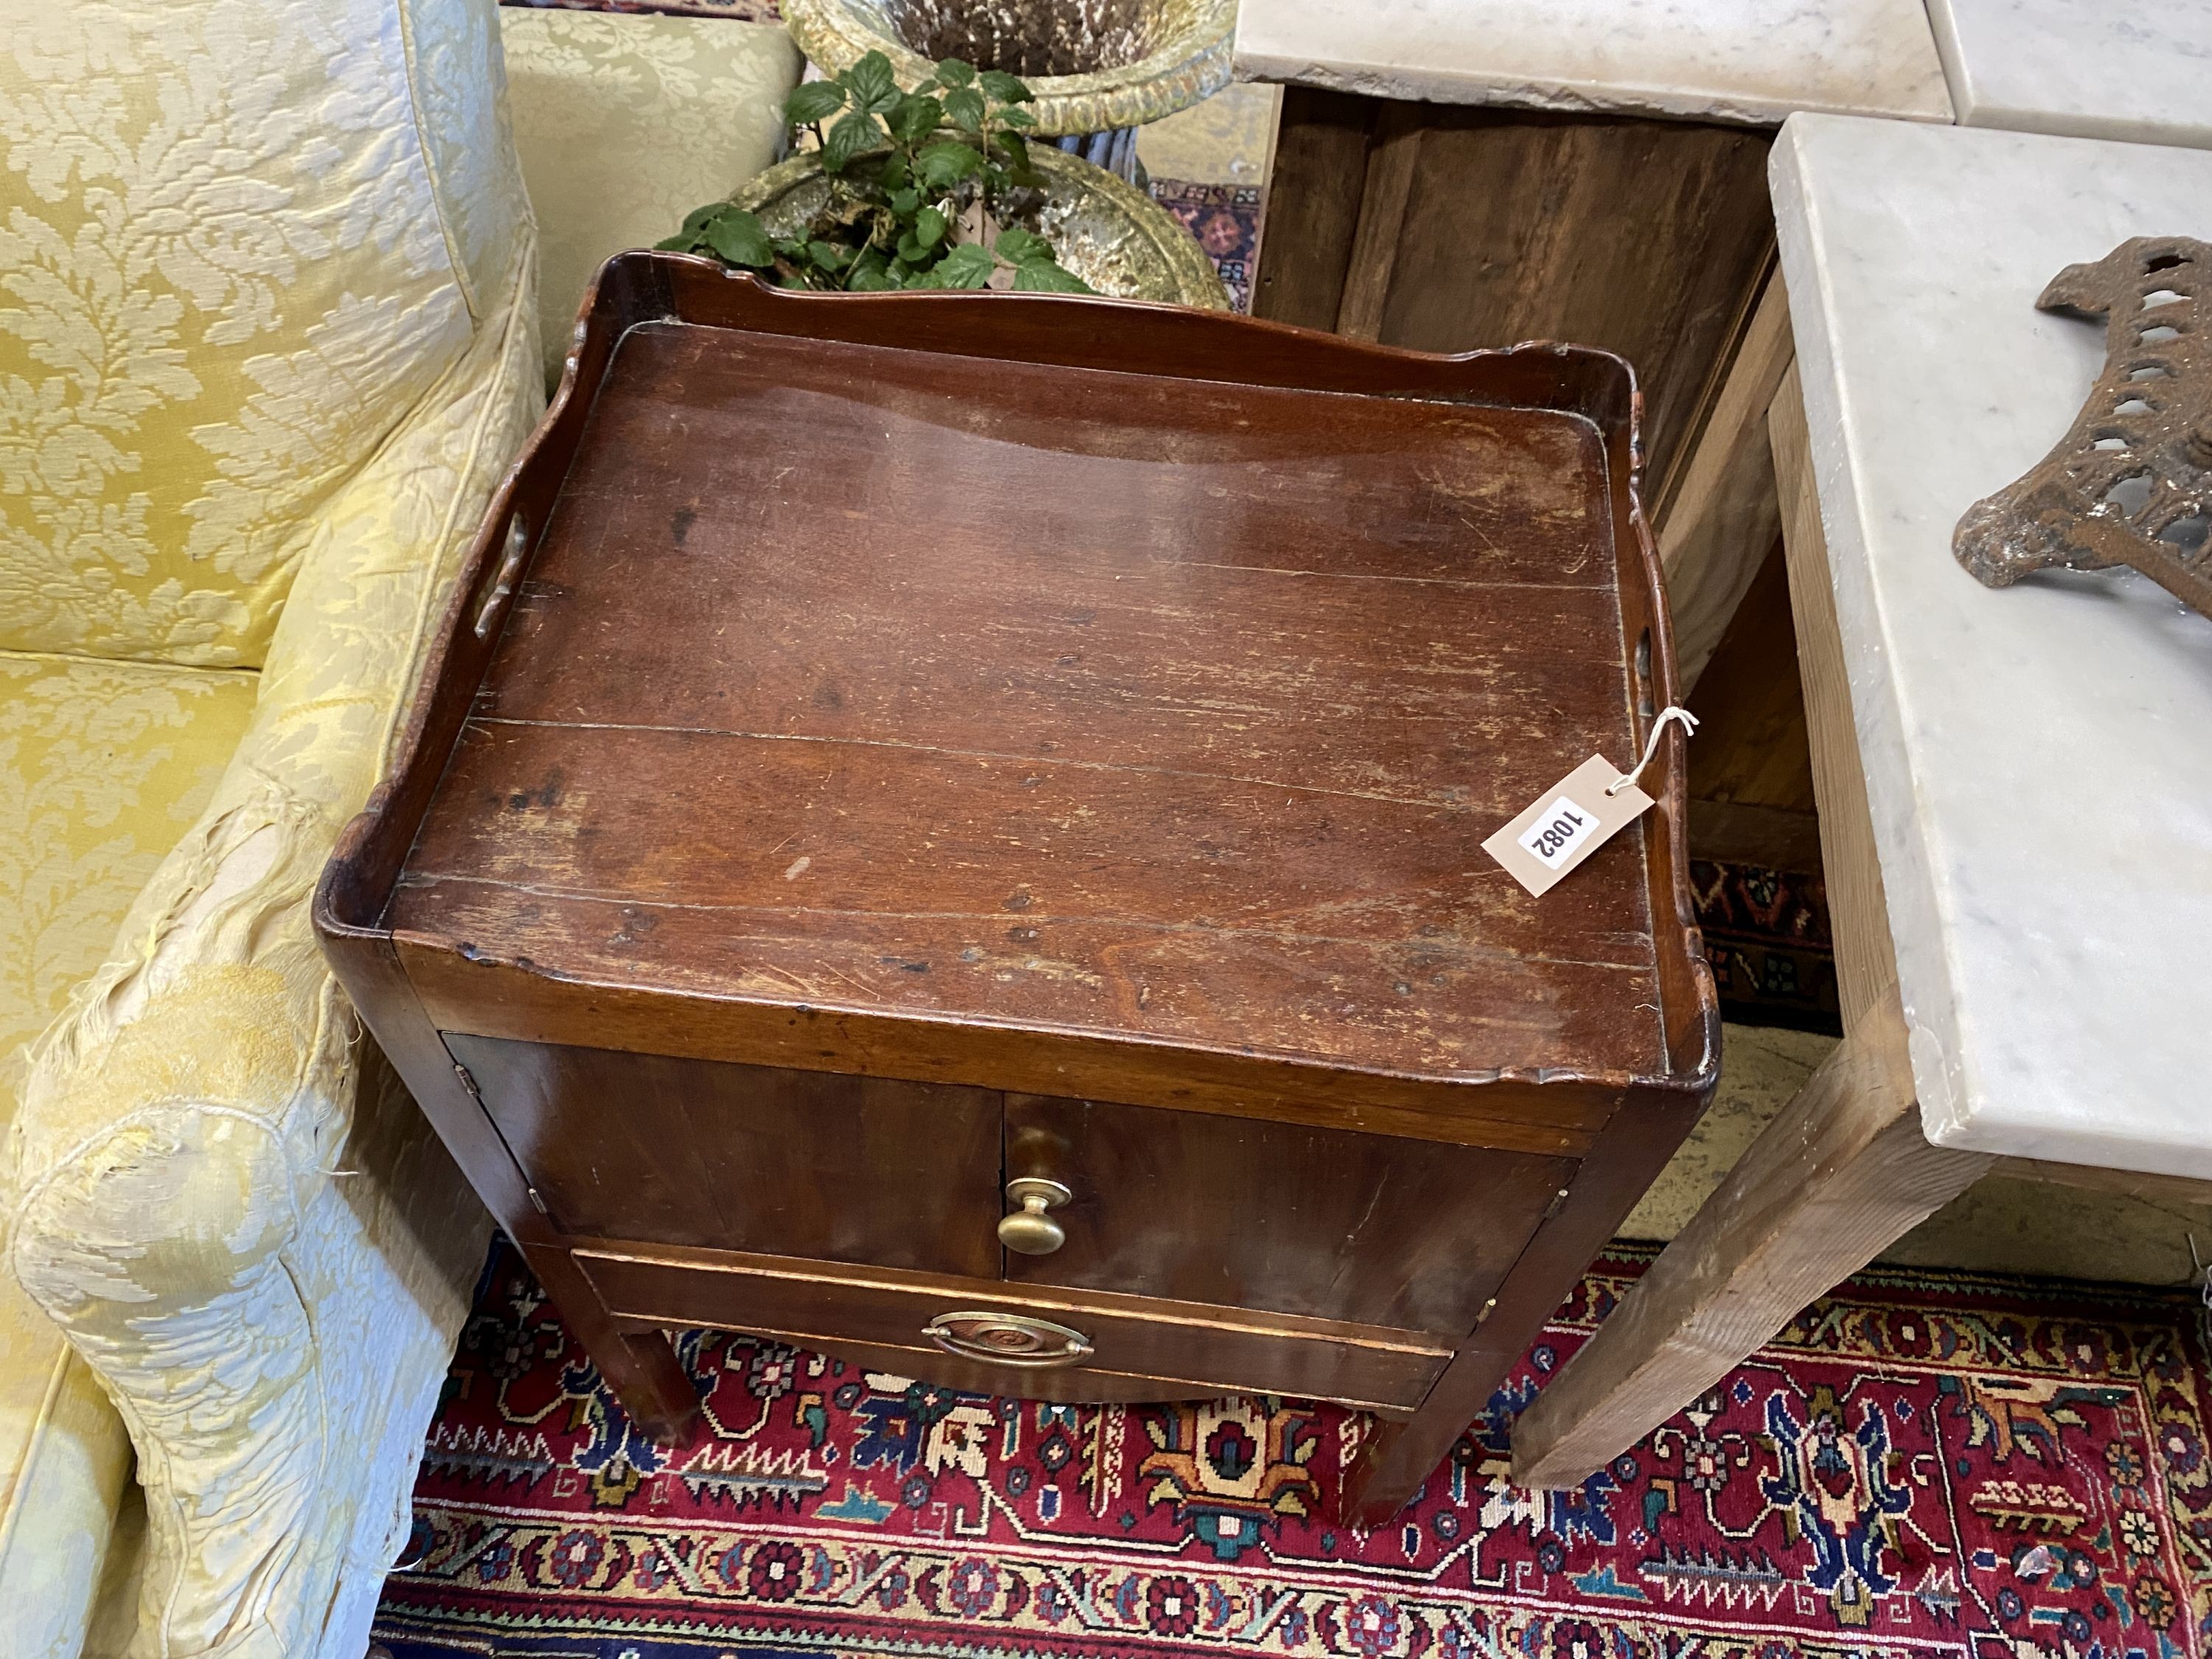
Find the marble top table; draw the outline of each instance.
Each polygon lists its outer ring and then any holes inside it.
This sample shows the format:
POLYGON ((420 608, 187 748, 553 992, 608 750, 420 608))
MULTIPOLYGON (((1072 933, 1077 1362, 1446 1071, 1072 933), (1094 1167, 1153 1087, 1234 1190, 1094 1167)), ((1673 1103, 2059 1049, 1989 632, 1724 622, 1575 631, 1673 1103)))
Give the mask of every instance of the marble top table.
POLYGON ((2176 146, 2212 147, 2212 0, 1926 0, 1959 119, 1962 124, 2176 146))
POLYGON ((2212 1177, 2212 1063, 2207 1063, 2208 949, 2212 947, 2212 623, 2135 574, 2043 573, 2005 591, 1984 589, 1952 556, 1949 538, 1962 511, 2024 472, 2064 433, 2105 362, 2104 326, 2037 312, 2033 300, 2064 264, 2096 259, 2139 234, 2204 234, 2212 222, 2212 153, 2111 142, 1803 116, 1785 125, 1769 164, 1820 506, 1925 1136, 1938 1146, 2203 1178, 2212 1177))
POLYGON ((1923 0, 1242 0, 1234 50, 1238 78, 1293 82, 1389 98, 1565 110, 1632 112, 1772 125, 1796 110, 1821 110, 1948 123, 1953 115, 1940 60, 1923 0))

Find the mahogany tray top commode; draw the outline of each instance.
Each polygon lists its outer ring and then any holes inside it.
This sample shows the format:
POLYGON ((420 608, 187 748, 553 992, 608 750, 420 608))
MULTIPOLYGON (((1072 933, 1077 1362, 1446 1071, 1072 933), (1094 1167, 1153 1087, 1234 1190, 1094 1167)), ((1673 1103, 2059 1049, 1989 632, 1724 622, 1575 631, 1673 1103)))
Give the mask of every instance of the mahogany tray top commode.
POLYGON ((1679 732, 1644 781, 1661 804, 1539 900, 1480 851, 1482 840, 1592 753, 1631 765, 1674 682, 1656 563, 1635 498, 1635 390, 1620 359, 1556 345, 1433 357, 1216 314, 1052 295, 788 295, 679 255, 629 254, 603 271, 553 408, 492 505, 392 775, 345 834, 317 897, 318 928, 369 1027, 635 1420, 672 1433, 696 1405, 664 1329, 738 1328, 963 1389, 1060 1401, 1140 1401, 1260 1392, 1338 1400, 1376 1414, 1344 1504, 1369 1518, 1393 1510, 1437 1464, 1680 1141, 1716 1080, 1718 1012, 1688 905, 1679 732))

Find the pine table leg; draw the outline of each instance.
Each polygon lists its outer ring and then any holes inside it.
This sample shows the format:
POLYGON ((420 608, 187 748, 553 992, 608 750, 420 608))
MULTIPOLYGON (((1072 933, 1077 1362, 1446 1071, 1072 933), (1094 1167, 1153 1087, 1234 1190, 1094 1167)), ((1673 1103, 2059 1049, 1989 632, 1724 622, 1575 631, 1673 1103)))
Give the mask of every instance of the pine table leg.
POLYGON ((1869 811, 1859 764, 1797 374, 1793 365, 1781 382, 1769 417, 1813 755, 1845 1038, 1771 1125, 1592 1340, 1564 1367, 1515 1426, 1515 1479, 1536 1487, 1573 1487, 1717 1382, 1797 1312, 1980 1177, 1994 1158, 1931 1146, 1922 1135, 1869 811))

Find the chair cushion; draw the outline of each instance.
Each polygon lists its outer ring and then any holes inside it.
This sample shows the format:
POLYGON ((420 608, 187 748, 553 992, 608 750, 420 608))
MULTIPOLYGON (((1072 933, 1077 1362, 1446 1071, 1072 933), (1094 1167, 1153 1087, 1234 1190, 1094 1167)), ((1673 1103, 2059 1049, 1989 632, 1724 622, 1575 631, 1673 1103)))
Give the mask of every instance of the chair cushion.
POLYGON ((496 307, 525 204, 506 135, 493 8, 421 0, 75 0, 10 7, 0 31, 0 647, 217 665, 258 665, 318 512, 469 347, 479 305, 496 307))
MULTIPOLYGON (((161 859, 204 808, 254 708, 256 674, 0 652, 0 1128, 14 1117, 26 1046, 56 1016, 70 994, 113 951, 118 925, 161 859)), ((121 1422, 84 1364, 7 1273, 0 1270, 0 1607, 8 1608, 9 1653, 75 1659, 113 1516, 129 1473, 131 1451, 121 1422)))
POLYGON ((690 209, 728 194, 777 158, 783 135, 782 104, 802 69, 800 56, 782 27, 709 18, 503 6, 500 12, 517 148, 540 233, 539 306, 548 388, 558 380, 583 294, 602 263, 614 253, 651 245, 674 234, 690 209))

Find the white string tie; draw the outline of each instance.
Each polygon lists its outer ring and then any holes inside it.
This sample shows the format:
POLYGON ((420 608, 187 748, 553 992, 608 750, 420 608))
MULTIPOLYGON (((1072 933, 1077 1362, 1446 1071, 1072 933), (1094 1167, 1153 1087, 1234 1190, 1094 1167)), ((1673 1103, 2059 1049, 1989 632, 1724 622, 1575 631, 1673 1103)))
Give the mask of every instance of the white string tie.
POLYGON ((1651 729, 1642 757, 1633 771, 1618 779, 1602 792, 1609 798, 1637 781, 1654 761, 1662 733, 1670 722, 1680 722, 1686 736, 1693 735, 1699 723, 1698 718, 1682 707, 1670 705, 1658 714, 1651 729))

